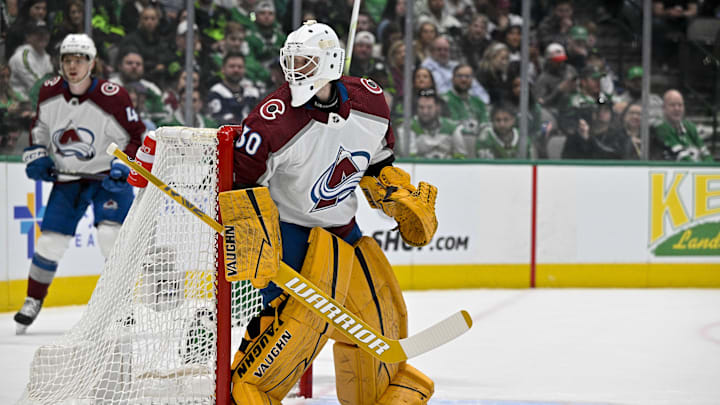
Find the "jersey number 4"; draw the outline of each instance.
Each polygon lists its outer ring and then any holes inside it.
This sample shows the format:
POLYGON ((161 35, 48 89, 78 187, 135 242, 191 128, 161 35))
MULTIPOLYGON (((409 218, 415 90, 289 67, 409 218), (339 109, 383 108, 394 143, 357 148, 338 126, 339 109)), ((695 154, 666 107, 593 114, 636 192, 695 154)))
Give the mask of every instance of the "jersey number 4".
POLYGON ((258 133, 251 130, 251 128, 246 125, 244 125, 242 134, 238 138, 235 143, 235 149, 244 149, 247 154, 253 156, 258 150, 262 142, 262 137, 258 133))
POLYGON ((126 109, 127 121, 130 122, 139 121, 139 116, 134 108, 133 108, 129 106, 126 109))

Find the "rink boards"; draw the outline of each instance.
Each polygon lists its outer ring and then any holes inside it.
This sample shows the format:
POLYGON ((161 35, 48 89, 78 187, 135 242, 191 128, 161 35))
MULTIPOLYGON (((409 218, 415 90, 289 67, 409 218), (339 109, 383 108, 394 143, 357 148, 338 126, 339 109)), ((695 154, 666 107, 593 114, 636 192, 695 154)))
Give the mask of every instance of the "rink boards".
MULTIPOLYGON (((420 179, 438 186, 437 212, 439 227, 434 240, 426 247, 414 248, 404 245, 394 230, 393 221, 370 209, 360 195, 358 221, 364 234, 375 238, 385 251, 405 289, 492 287, 720 287, 720 168, 705 166, 592 165, 503 163, 423 163, 398 165, 411 172, 414 184, 420 179)), ((24 297, 27 273, 51 184, 27 180, 21 163, 0 161, 0 278, 0 310, 15 309, 24 297)), ((87 301, 103 265, 89 209, 78 226, 77 233, 60 265, 46 305, 81 304, 87 301)))

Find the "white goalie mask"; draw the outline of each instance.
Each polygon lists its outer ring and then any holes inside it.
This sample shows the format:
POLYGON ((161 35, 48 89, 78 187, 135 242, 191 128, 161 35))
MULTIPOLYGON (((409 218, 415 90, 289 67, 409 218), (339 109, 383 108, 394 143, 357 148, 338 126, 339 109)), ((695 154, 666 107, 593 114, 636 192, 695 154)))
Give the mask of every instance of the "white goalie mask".
POLYGON ((333 80, 339 79, 342 75, 345 52, 340 46, 339 40, 334 30, 325 24, 319 23, 313 20, 308 20, 300 28, 288 35, 286 42, 280 52, 280 61, 286 80, 290 86, 292 98, 291 104, 294 108, 303 105, 315 95, 324 85, 333 80))

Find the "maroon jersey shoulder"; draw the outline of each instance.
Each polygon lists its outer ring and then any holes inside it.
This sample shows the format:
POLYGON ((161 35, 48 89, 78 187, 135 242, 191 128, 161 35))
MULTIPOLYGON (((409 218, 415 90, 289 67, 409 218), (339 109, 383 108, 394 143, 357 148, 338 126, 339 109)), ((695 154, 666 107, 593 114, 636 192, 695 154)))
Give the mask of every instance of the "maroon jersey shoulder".
POLYGON ((129 142, 125 149, 125 153, 134 158, 137 149, 141 143, 142 135, 145 131, 146 127, 133 107, 132 102, 128 93, 123 87, 113 82, 102 79, 96 79, 97 81, 94 88, 89 92, 89 99, 107 113, 113 116, 117 121, 127 132, 130 137, 129 142))
POLYGON ((126 107, 132 107, 132 103, 128 93, 123 87, 113 82, 102 79, 98 79, 94 89, 91 90, 89 97, 95 104, 99 106, 105 111, 113 115, 118 111, 124 112, 126 107))
MULTIPOLYGON (((350 100, 352 109, 386 119, 390 122, 390 111, 385 98, 381 87, 370 79, 344 76, 340 79, 348 91, 348 96, 350 100)), ((394 149, 395 142, 394 133, 391 125, 388 125, 387 131, 385 135, 385 140, 386 144, 390 149, 394 149)))
POLYGON ((289 142, 311 120, 303 107, 292 107, 289 85, 285 83, 259 103, 244 120, 241 131, 235 136, 234 171, 236 184, 255 184, 266 170, 267 160, 271 154, 276 152, 289 142))
POLYGON ((306 112, 304 107, 291 107, 291 95, 289 87, 287 83, 285 83, 259 103, 243 121, 244 130, 258 133, 265 141, 270 152, 275 152, 281 148, 289 141, 303 128, 307 125, 311 118, 306 112))
POLYGON ((345 86, 348 92, 348 96, 351 102, 352 109, 377 116, 390 120, 390 111, 385 98, 381 87, 376 83, 370 79, 347 76, 342 76, 341 81, 345 86))
POLYGON ((38 96, 38 105, 44 101, 55 96, 63 94, 65 89, 64 82, 61 76, 56 76, 47 80, 46 80, 40 88, 38 96))

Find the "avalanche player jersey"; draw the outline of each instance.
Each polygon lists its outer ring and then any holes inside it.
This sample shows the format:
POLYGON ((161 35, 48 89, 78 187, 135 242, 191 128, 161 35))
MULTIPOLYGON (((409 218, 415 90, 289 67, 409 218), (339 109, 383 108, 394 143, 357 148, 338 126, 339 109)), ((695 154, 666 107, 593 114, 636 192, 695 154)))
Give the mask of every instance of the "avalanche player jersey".
POLYGON ((354 190, 368 167, 392 157, 395 137, 389 123, 389 110, 380 87, 370 80, 343 76, 337 83, 340 104, 338 113, 329 113, 313 108, 310 103, 296 108, 291 107, 290 89, 286 83, 260 103, 243 122, 242 133, 236 134, 234 160, 235 184, 267 186, 278 208, 281 221, 308 227, 334 227, 349 224, 356 213, 357 201, 354 190))
POLYGON ((94 79, 86 93, 80 96, 71 95, 67 82, 59 76, 45 82, 39 92, 37 115, 31 129, 31 145, 45 145, 59 171, 98 173, 109 170, 113 156, 107 154, 106 149, 113 141, 131 157, 135 156, 136 149, 140 146, 145 127, 133 107, 127 91, 116 84, 100 79, 94 79))

